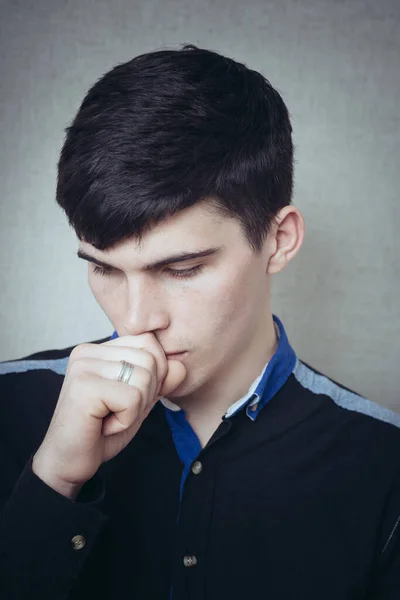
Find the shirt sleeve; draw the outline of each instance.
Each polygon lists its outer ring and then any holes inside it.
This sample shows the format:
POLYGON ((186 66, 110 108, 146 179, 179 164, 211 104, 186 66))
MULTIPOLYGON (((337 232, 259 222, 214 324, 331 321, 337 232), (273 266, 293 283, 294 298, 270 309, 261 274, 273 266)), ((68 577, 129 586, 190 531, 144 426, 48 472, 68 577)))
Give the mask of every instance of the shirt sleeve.
POLYGON ((105 494, 104 482, 101 477, 97 474, 83 486, 74 502, 54 490, 42 481, 32 470, 32 454, 8 498, 0 509, 0 597, 9 600, 66 600, 85 562, 96 542, 96 538, 107 519, 100 506, 105 494))

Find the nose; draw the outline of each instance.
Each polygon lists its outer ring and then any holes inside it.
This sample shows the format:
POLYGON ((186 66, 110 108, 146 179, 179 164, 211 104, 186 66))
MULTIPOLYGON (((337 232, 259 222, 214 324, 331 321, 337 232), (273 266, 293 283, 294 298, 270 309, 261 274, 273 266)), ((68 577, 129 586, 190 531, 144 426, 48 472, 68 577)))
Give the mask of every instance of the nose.
POLYGON ((169 318, 165 298, 165 294, 162 294, 156 283, 143 280, 136 280, 128 283, 128 299, 126 313, 123 323, 123 327, 127 335, 137 335, 167 328, 169 324, 169 318))

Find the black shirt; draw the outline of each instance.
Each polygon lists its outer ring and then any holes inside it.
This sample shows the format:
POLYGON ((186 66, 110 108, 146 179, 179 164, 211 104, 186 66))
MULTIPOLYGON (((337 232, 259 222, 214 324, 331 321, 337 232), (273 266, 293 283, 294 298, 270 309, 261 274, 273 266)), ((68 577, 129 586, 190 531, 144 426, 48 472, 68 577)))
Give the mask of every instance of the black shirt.
POLYGON ((172 586, 174 600, 235 600, 269 598, 273 600, 396 600, 400 599, 400 416, 332 381, 296 357, 283 334, 263 392, 270 398, 251 419, 248 406, 223 420, 205 448, 201 449, 187 470, 180 500, 183 466, 165 407, 159 401, 129 445, 117 457, 102 465, 94 477, 84 485, 75 503, 57 493, 32 473, 31 460, 45 434, 57 401, 71 349, 48 351, 0 365, 0 505, 0 597, 7 599, 75 600, 146 599, 169 600, 172 586))

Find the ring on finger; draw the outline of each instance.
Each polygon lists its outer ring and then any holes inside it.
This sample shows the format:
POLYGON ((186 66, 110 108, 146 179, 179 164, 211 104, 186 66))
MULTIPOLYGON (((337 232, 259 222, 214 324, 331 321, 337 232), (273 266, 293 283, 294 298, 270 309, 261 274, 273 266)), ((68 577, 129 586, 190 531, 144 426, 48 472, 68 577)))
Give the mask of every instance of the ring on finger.
POLYGON ((129 384, 129 381, 132 374, 134 368, 133 364, 123 360, 121 361, 122 365, 120 372, 117 378, 117 381, 121 381, 123 383, 129 384))

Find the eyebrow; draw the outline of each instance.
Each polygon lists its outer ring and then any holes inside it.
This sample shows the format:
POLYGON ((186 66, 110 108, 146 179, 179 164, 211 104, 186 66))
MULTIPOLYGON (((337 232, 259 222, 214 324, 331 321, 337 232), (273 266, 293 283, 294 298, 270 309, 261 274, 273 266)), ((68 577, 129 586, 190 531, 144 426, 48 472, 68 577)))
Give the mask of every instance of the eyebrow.
MULTIPOLYGON (((199 251, 189 252, 183 252, 176 254, 146 265, 143 270, 148 271, 157 269, 164 266, 193 259, 201 258, 217 254, 222 248, 222 246, 218 247, 213 247, 199 251)), ((111 269, 120 270, 115 267, 88 254, 82 250, 78 250, 77 257, 107 269, 111 269)))

